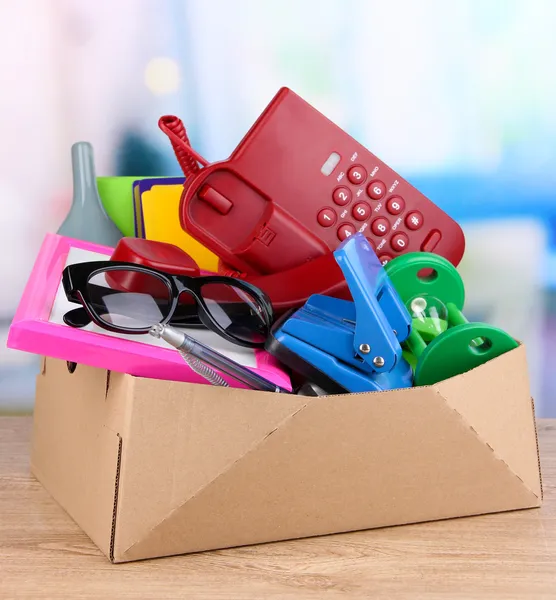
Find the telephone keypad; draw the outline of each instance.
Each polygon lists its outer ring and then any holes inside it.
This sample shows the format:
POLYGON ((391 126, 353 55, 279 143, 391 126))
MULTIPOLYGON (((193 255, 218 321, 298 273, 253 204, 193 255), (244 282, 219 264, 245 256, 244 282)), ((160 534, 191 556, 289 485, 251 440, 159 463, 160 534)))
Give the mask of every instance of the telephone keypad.
POLYGON ((317 220, 320 225, 324 227, 329 227, 333 225, 336 221, 337 217, 335 211, 329 208, 325 208, 319 211, 317 216, 317 220))
POLYGON ((404 233, 398 233, 392 237, 390 241, 390 244, 393 250, 397 252, 401 252, 406 249, 409 242, 408 236, 404 233))
POLYGON ((353 218, 359 221, 364 221, 368 219, 371 213, 371 208, 368 203, 363 202, 354 205, 352 212, 353 218))
POLYGON ((343 241, 352 235, 356 233, 356 229, 351 223, 347 223, 340 226, 337 231, 337 236, 340 241, 343 241))
POLYGON ((393 215, 399 215, 404 211, 405 207, 405 201, 399 196, 393 196, 387 201, 386 208, 389 213, 393 215))
POLYGON ((355 165, 350 168, 347 173, 347 177, 350 182, 355 185, 359 184, 364 183, 367 177, 367 172, 364 167, 359 165, 355 165))
MULTIPOLYGON (((409 210, 406 214, 406 200, 398 193, 388 193, 387 184, 379 179, 372 178, 367 182, 368 172, 366 168, 358 164, 346 169, 347 180, 344 185, 336 187, 332 192, 332 203, 330 208, 323 208, 318 212, 317 219, 320 225, 327 228, 336 225, 336 236, 341 242, 358 231, 363 231, 368 227, 368 240, 373 241, 373 249, 381 240, 390 248, 393 253, 400 253, 406 250, 410 241, 408 234, 422 229, 424 224, 423 214, 417 210, 409 210), (332 206, 347 207, 353 200, 359 198, 365 190, 368 201, 359 201, 353 204, 350 209, 340 209, 337 213, 332 206), (345 220, 350 218, 359 223, 355 225, 345 220), (348 181, 354 186, 349 186, 348 181)), ((434 230, 427 234, 420 247, 422 251, 432 251, 441 239, 439 230, 434 230)), ((384 265, 393 258, 392 254, 382 252, 379 257, 384 265)))
POLYGON ((367 187, 367 195, 372 199, 376 200, 380 200, 386 193, 386 186, 383 182, 378 180, 374 180, 369 183, 367 187))
POLYGON ((408 213, 405 219, 405 223, 407 228, 413 231, 415 231, 421 228, 423 224, 423 215, 418 211, 412 211, 408 213))
POLYGON ((350 189, 346 187, 342 186, 336 188, 333 193, 333 202, 339 206, 345 206, 350 202, 352 197, 352 193, 350 189))
POLYGON ((371 232, 378 237, 382 237, 387 234, 390 229, 390 222, 386 218, 382 217, 378 217, 372 222, 371 227, 371 232))

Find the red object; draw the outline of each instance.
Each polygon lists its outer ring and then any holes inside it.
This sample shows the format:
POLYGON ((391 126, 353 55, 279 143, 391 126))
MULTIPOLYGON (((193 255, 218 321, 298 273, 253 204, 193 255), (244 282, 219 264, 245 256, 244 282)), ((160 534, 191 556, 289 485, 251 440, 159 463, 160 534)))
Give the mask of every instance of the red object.
POLYGON ((387 212, 393 215, 398 215, 404 211, 405 207, 405 203, 403 199, 399 196, 392 196, 388 201, 386 205, 387 212))
POLYGON ((337 234, 339 241, 343 241, 356 232, 356 228, 350 223, 349 223, 341 225, 338 229, 337 234))
POLYGON ((181 249, 173 245, 168 243, 129 237, 124 237, 118 243, 111 257, 111 261, 119 261, 133 263, 157 269, 167 273, 175 275, 196 276, 200 276, 200 271, 194 260, 181 249))
POLYGON ((206 160, 195 152, 191 147, 183 122, 179 118, 172 116, 164 116, 159 119, 159 127, 169 138, 181 168, 186 178, 188 178, 200 171, 199 162, 205 167, 208 163, 206 160))
POLYGON ((409 243, 409 237, 404 233, 397 233, 391 238, 390 245, 394 251, 399 252, 405 251, 409 243))
MULTIPOLYGON (((272 302, 275 314, 279 315, 290 309, 302 306, 312 294, 323 294, 345 299, 351 299, 343 274, 336 261, 332 252, 326 254, 292 269, 271 275, 255 276, 238 276, 266 292, 272 302)), ((171 274, 197 276, 201 274, 195 262, 181 249, 168 243, 132 238, 123 238, 118 244, 110 260, 135 263, 154 268, 171 274)), ((110 283, 113 287, 134 292, 148 292, 160 297, 167 295, 167 291, 162 284, 154 289, 151 278, 137 273, 135 277, 130 271, 115 273, 110 283)), ((179 301, 186 303, 193 301, 186 295, 179 301)))
POLYGON ((442 238, 440 231, 436 230, 432 230, 429 234, 424 241, 421 247, 421 251, 431 252, 436 249, 437 246, 440 242, 442 238))
POLYGON ((423 224, 423 217, 421 213, 417 211, 412 211, 406 216, 405 221, 406 227, 411 230, 415 231, 421 228, 423 224))
POLYGON ((334 190, 333 195, 333 199, 334 203, 340 206, 346 205, 350 202, 352 195, 351 191, 345 187, 339 187, 334 190))
POLYGON ((381 181, 375 180, 370 183, 367 187, 367 193, 369 197, 375 200, 379 200, 384 196, 386 192, 386 188, 385 184, 381 181))
POLYGON ((357 204, 353 206, 352 214, 353 218, 359 221, 364 221, 368 219, 371 213, 371 208, 366 202, 362 202, 357 204))
POLYGON ((317 214, 317 219, 319 224, 324 227, 329 227, 333 225, 336 221, 336 213, 331 209, 323 209, 317 214))
POLYGON ((352 184, 357 185, 364 183, 367 177, 367 172, 362 166, 358 165, 357 166, 353 166, 349 168, 347 175, 348 179, 352 184))
POLYGON ((199 192, 199 197, 210 205, 218 212, 223 215, 225 215, 229 212, 233 205, 231 201, 220 193, 210 186, 205 184, 199 192))
POLYGON ((376 237, 382 237, 387 234, 390 229, 390 223, 387 219, 383 217, 379 217, 372 222, 371 226, 371 230, 376 237))
MULTIPOLYGON (((174 275, 199 276, 200 272, 196 262, 179 248, 171 244, 136 238, 128 238, 124 237, 118 243, 111 257, 111 261, 121 261, 149 267, 174 275)), ((147 293, 158 298, 167 298, 169 294, 167 287, 162 281, 158 282, 150 275, 146 275, 138 272, 121 270, 107 272, 105 276, 108 284, 114 289, 138 293, 147 293)), ((192 302, 192 298, 182 297, 182 303, 192 302)))
MULTIPOLYGON (((387 243, 391 244, 392 236, 402 233, 408 237, 404 252, 419 251, 433 230, 442 234, 439 239, 432 237, 428 243, 434 245, 434 251, 457 265, 463 255, 465 243, 463 232, 457 223, 384 163, 289 89, 282 88, 227 160, 211 164, 187 177, 180 205, 180 219, 183 228, 229 265, 241 272, 253 275, 275 273, 289 269, 328 253, 339 245, 338 230, 343 223, 353 219, 349 207, 338 208, 334 227, 323 227, 317 216, 327 205, 331 211, 336 205, 333 199, 334 191, 340 185, 349 189, 354 199, 359 199, 370 182, 378 179, 386 185, 384 198, 375 202, 363 225, 373 218, 389 215, 388 202, 395 196, 404 200, 399 213, 402 220, 395 231, 388 234, 387 243), (204 185, 209 185, 233 204, 225 215, 198 196, 204 185), (406 211, 420 211, 426 225, 417 231, 408 230, 404 221, 406 211), (333 156, 340 156, 339 162, 330 173, 325 167, 333 156)), ((172 138, 184 153, 190 146, 172 138)), ((172 118, 164 117, 162 123, 173 122, 172 118)))
POLYGON ((334 257, 334 253, 330 252, 324 255, 288 270, 273 274, 254 277, 247 276, 243 278, 265 292, 271 300, 276 316, 280 315, 292 308, 302 307, 312 294, 319 294, 348 300, 352 299, 343 274, 334 257))

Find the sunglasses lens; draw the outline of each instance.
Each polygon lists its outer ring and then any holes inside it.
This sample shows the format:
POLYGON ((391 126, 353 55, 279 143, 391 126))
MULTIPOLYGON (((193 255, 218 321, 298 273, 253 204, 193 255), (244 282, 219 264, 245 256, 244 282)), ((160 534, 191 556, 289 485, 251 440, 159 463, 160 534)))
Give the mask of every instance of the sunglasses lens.
POLYGON ((109 270, 92 275, 87 284, 87 291, 91 308, 101 320, 110 325, 117 327, 124 327, 130 329, 145 329, 162 321, 169 313, 171 306, 171 294, 164 280, 153 274, 147 274, 129 270, 109 270))
POLYGON ((270 325, 267 315, 259 300, 250 293, 237 287, 226 284, 214 283, 206 283, 201 288, 201 293, 210 314, 222 329, 231 336, 238 340, 252 344, 263 344, 267 337, 270 325))

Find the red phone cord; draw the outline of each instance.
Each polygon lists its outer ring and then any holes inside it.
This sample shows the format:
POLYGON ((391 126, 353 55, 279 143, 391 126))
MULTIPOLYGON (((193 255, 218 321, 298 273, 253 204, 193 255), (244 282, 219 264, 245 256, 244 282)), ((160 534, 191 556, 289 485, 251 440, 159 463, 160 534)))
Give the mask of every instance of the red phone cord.
POLYGON ((182 120, 175 116, 168 115, 160 117, 158 124, 160 129, 169 137, 171 143, 178 162, 183 172, 186 179, 198 173, 200 169, 199 163, 203 166, 207 166, 209 162, 192 149, 182 120))

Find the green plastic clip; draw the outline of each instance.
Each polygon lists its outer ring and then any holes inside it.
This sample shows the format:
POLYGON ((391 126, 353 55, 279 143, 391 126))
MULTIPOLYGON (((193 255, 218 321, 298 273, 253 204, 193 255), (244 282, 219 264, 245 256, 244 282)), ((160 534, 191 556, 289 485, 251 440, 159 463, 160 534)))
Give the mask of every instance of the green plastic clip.
POLYGON ((468 371, 518 346, 517 342, 503 330, 485 323, 469 323, 462 312, 465 296, 463 281, 454 266, 444 258, 430 253, 409 253, 396 258, 385 265, 386 272, 399 295, 408 308, 425 307, 435 298, 445 307, 443 317, 427 315, 413 319, 412 330, 404 345, 404 355, 415 370, 414 384, 418 386, 429 385, 468 371))

